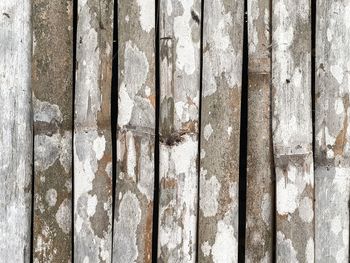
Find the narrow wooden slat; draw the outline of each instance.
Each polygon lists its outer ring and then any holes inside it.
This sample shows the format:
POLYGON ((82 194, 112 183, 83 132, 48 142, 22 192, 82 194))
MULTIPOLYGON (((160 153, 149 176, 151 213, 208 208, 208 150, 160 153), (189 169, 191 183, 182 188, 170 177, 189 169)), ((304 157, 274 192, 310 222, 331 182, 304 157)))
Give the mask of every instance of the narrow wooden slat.
POLYGON ((246 262, 272 262, 273 250, 273 219, 274 213, 273 208, 274 192, 272 180, 273 180, 273 169, 271 125, 271 102, 271 72, 270 67, 271 63, 270 40, 270 0, 248 0, 248 32, 249 54, 248 73, 249 71, 248 106, 248 144, 247 177, 247 197, 246 201, 247 205, 246 238, 246 262))
POLYGON ((313 207, 314 191, 312 140, 311 96, 311 32, 310 1, 298 0, 294 1, 280 0, 272 0, 272 70, 273 100, 273 144, 276 178, 276 204, 277 208, 276 215, 276 262, 314 262, 314 211, 313 207))
POLYGON ((198 129, 200 77, 200 32, 201 0, 160 0, 160 37, 159 41, 160 49, 160 146, 159 166, 160 188, 158 248, 158 256, 159 262, 195 262, 196 252, 196 235, 198 180, 197 162, 198 158, 198 129))
POLYGON ((71 262, 71 236, 71 212, 72 198, 71 194, 72 184, 72 101, 72 67, 73 63, 72 52, 73 44, 72 1, 63 0, 57 1, 33 0, 33 41, 32 79, 34 122, 34 158, 35 162, 34 171, 34 225, 33 233, 34 237, 33 250, 34 262, 71 262))
POLYGON ((348 72, 350 68, 349 62, 350 58, 350 25, 349 21, 350 9, 350 2, 346 0, 338 1, 332 1, 318 0, 317 4, 316 29, 316 97, 315 152, 316 156, 315 163, 316 168, 315 173, 315 216, 316 226, 315 230, 316 262, 349 262, 349 210, 350 180, 349 133, 348 129, 349 117, 349 105, 350 81, 348 72))
POLYGON ((113 262, 152 262, 153 197, 154 181, 154 148, 155 126, 155 0, 133 0, 129 1, 119 0, 118 5, 118 78, 119 82, 118 111, 117 166, 116 202, 115 206, 113 262))
POLYGON ((200 191, 199 220, 198 231, 199 245, 198 258, 199 262, 237 262, 238 258, 238 198, 240 129, 242 65, 243 39, 243 20, 244 10, 243 1, 228 1, 218 0, 216 1, 205 1, 203 13, 203 63, 201 129, 200 191))
POLYGON ((0 4, 0 97, 1 104, 0 109, 0 175, 1 179, 0 188, 0 262, 30 262, 31 244, 31 197, 32 153, 31 90, 31 48, 32 44, 31 25, 31 1, 27 0, 20 1, 2 0, 0 4))
POLYGON ((110 106, 111 84, 112 48, 113 36, 113 1, 107 0, 78 0, 77 50, 77 65, 75 99, 74 144, 74 258, 76 262, 110 262, 112 252, 111 243, 112 235, 111 230, 112 222, 112 183, 111 179, 112 165, 111 118, 110 106))

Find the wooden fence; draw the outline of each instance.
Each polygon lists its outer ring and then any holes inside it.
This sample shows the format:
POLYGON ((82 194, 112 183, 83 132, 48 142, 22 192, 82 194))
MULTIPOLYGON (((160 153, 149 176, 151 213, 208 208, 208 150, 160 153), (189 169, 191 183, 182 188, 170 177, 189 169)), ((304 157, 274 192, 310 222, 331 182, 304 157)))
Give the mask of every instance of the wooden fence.
POLYGON ((350 62, 350 0, 303 0, 0 0, 0 262, 115 262, 302 262, 349 263, 350 132, 349 126, 350 62))

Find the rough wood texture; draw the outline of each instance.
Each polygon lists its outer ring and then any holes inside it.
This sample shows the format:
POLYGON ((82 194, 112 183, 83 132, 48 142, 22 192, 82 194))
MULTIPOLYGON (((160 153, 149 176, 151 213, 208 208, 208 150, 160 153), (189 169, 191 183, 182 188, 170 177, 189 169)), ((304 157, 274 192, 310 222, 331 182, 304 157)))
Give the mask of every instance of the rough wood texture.
POLYGON ((1 179, 0 188, 0 258, 2 262, 30 262, 31 218, 31 201, 32 151, 32 139, 31 94, 31 48, 32 44, 31 31, 31 1, 27 0, 20 1, 2 0, 0 4, 0 97, 1 104, 0 109, 0 175, 1 179))
POLYGON ((315 211, 316 231, 315 236, 316 254, 316 262, 349 262, 349 207, 350 185, 350 153, 349 140, 350 136, 348 128, 349 118, 349 105, 350 81, 348 72, 350 68, 349 62, 350 58, 350 24, 349 20, 350 10, 350 2, 345 0, 334 1, 317 0, 316 49, 316 116, 315 133, 315 152, 316 156, 315 163, 316 168, 315 173, 315 192, 316 196, 315 211))
POLYGON ((34 227, 33 232, 34 238, 33 249, 34 262, 69 262, 71 258, 72 245, 71 220, 71 210, 72 198, 71 194, 72 184, 72 91, 72 67, 73 63, 72 52, 73 23, 72 18, 72 1, 68 0, 53 1, 39 0, 33 0, 33 41, 32 79, 34 122, 34 159, 35 163, 34 170, 35 175, 34 198, 34 227))
POLYGON ((119 67, 118 72, 119 86, 118 107, 117 172, 116 196, 114 228, 113 262, 152 262, 153 197, 154 181, 154 148, 155 124, 155 0, 135 0, 129 1, 119 0, 118 7, 118 63, 119 67))
POLYGON ((74 258, 76 262, 110 262, 112 250, 111 245, 112 235, 111 231, 112 221, 111 217, 112 211, 112 183, 111 179, 112 165, 111 118, 110 105, 111 83, 112 48, 113 38, 112 34, 113 10, 113 0, 79 0, 78 5, 77 50, 77 65, 75 99, 74 155, 74 258))
POLYGON ((200 0, 160 0, 160 37, 159 41, 160 47, 160 155, 159 160, 160 188, 158 256, 159 262, 195 262, 196 252, 196 235, 198 180, 197 162, 198 158, 198 130, 200 75, 200 28, 201 6, 200 0))
POLYGON ((298 0, 294 1, 282 0, 272 0, 272 74, 273 96, 273 144, 276 178, 276 204, 277 208, 276 219, 276 262, 314 262, 314 211, 313 206, 314 192, 313 187, 314 183, 313 170, 312 136, 311 99, 311 32, 310 1, 298 0))
POLYGON ((248 0, 248 30, 249 58, 248 69, 249 73, 248 104, 248 139, 247 180, 246 237, 246 247, 245 258, 247 263, 264 262, 272 262, 273 250, 273 215, 274 217, 273 204, 274 200, 273 177, 272 139, 271 132, 271 84, 271 71, 270 67, 271 63, 270 40, 270 0, 248 0))
POLYGON ((240 116, 241 108, 241 94, 243 38, 243 20, 244 10, 243 1, 233 1, 218 0, 214 1, 205 1, 203 13, 203 80, 201 123, 200 180, 199 231, 198 235, 199 241, 198 262, 237 262, 238 258, 238 191, 239 169, 240 116))

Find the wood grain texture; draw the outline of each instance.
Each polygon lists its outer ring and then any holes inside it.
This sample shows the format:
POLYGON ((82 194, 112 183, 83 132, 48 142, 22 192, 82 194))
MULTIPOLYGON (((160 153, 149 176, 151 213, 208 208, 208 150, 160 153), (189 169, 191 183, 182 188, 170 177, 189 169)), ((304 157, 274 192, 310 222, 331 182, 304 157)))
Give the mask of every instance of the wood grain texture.
POLYGON ((155 0, 139 0, 125 1, 119 0, 118 5, 118 81, 119 93, 118 97, 117 174, 115 213, 114 225, 113 262, 152 262, 153 199, 154 179, 154 149, 155 127, 155 0))
POLYGON ((244 10, 243 1, 233 1, 217 0, 215 1, 205 1, 203 13, 203 63, 201 128, 200 163, 200 195, 198 235, 199 243, 198 262, 237 262, 238 258, 238 198, 240 131, 241 96, 243 37, 243 20, 244 10))
POLYGON ((71 262, 72 240, 71 226, 72 184, 72 97, 73 93, 72 80, 72 72, 73 60, 72 56, 73 44, 73 28, 72 1, 68 0, 53 1, 39 0, 33 0, 33 40, 32 81, 34 121, 34 159, 35 163, 34 170, 34 207, 33 252, 34 262, 71 262))
POLYGON ((158 262, 195 262, 196 254, 196 235, 198 180, 197 162, 198 158, 198 129, 200 82, 200 30, 201 2, 197 0, 160 0, 160 37, 159 41, 160 49, 160 146, 159 166, 160 186, 159 221, 158 246, 158 262))
POLYGON ((350 153, 349 142, 350 136, 348 128, 349 118, 349 103, 350 83, 349 68, 350 53, 349 49, 350 41, 350 24, 349 20, 350 10, 350 1, 345 0, 339 1, 332 1, 318 0, 317 4, 316 47, 316 96, 315 152, 315 180, 315 216, 316 226, 315 230, 316 262, 349 262, 349 207, 350 185, 350 153))
POLYGON ((276 204, 277 208, 276 215, 276 262, 314 262, 314 188, 312 138, 311 97, 311 20, 310 1, 299 0, 295 1, 279 0, 272 0, 272 56, 273 114, 273 144, 276 178, 276 204))
POLYGON ((249 71, 248 102, 248 145, 247 168, 247 195, 246 199, 247 207, 246 213, 247 217, 246 222, 246 247, 245 258, 247 263, 264 262, 272 262, 273 250, 273 218, 274 214, 273 207, 274 198, 273 179, 273 168, 271 122, 271 73, 270 24, 270 15, 271 9, 270 0, 248 0, 248 34, 249 54, 248 73, 249 71))
POLYGON ((110 262, 112 252, 111 243, 112 235, 111 231, 112 225, 112 182, 111 178, 112 166, 111 117, 110 107, 113 30, 113 0, 78 0, 77 50, 77 64, 75 98, 74 143, 74 258, 76 262, 110 262))
POLYGON ((31 238, 32 162, 32 137, 31 82, 31 49, 32 45, 31 22, 31 1, 27 0, 20 1, 2 0, 0 4, 0 96, 1 103, 0 110, 0 175, 1 179, 0 188, 0 259, 4 262, 30 262, 31 247, 30 242, 31 238))

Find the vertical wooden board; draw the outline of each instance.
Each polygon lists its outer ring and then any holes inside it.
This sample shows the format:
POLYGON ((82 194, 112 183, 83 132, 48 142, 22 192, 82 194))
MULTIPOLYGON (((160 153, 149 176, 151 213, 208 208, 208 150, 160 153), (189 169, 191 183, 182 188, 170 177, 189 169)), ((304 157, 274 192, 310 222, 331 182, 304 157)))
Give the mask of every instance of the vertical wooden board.
POLYGON ((154 148, 155 126, 155 0, 139 0, 125 1, 119 0, 118 5, 118 68, 119 90, 118 102, 117 175, 113 249, 113 262, 152 262, 153 199, 154 179, 154 148))
POLYGON ((249 74, 248 99, 248 139, 247 174, 247 195, 246 200, 247 206, 246 214, 247 218, 246 227, 246 249, 245 258, 247 263, 252 262, 272 262, 273 250, 273 221, 274 211, 272 210, 274 198, 273 179, 272 138, 271 129, 271 76, 270 21, 271 5, 269 0, 257 1, 259 0, 248 0, 248 33, 249 55, 248 70, 249 74))
POLYGON ((158 262, 195 262, 196 254, 196 224, 197 218, 198 172, 197 168, 198 154, 198 129, 200 82, 200 32, 201 0, 160 0, 160 37, 159 41, 160 49, 160 146, 159 166, 160 186, 159 217, 158 250, 158 262))
POLYGON ((69 262, 71 258, 72 245, 71 238, 71 212, 72 198, 71 194, 72 184, 72 90, 72 67, 73 63, 72 52, 73 45, 72 40, 73 21, 72 10, 72 1, 68 0, 53 1, 33 0, 33 46, 32 79, 34 122, 34 183, 34 207, 33 252, 34 262, 69 262))
POLYGON ((1 103, 0 110, 0 175, 1 179, 0 190, 0 258, 2 262, 30 262, 31 244, 31 226, 32 152, 31 89, 31 49, 32 45, 31 24, 31 1, 25 0, 21 1, 3 0, 0 3, 0 96, 1 103))
POLYGON ((112 235, 111 231, 112 221, 112 182, 111 178, 112 164, 111 119, 110 105, 113 29, 113 0, 78 0, 77 50, 77 64, 75 98, 74 157, 74 259, 78 262, 110 262, 112 252, 111 243, 112 235))
POLYGON ((273 114, 273 144, 276 178, 276 204, 277 208, 276 215, 276 262, 314 262, 314 189, 312 139, 311 96, 311 20, 310 1, 300 0, 295 1, 279 0, 272 0, 272 56, 273 114))
POLYGON ((332 1, 318 0, 317 4, 316 29, 316 96, 315 153, 316 157, 315 162, 316 169, 315 174, 315 216, 316 226, 315 231, 316 262, 349 262, 349 207, 350 185, 350 152, 349 143, 350 133, 348 129, 349 117, 349 109, 350 77, 348 72, 350 68, 349 62, 350 58, 350 24, 348 18, 350 14, 350 1, 345 0, 339 1, 332 1))
POLYGON ((238 192, 239 170, 240 126, 242 75, 243 29, 244 1, 232 1, 216 0, 214 1, 205 1, 203 13, 203 63, 201 128, 200 163, 200 196, 198 230, 199 253, 198 258, 199 262, 237 262, 238 258, 238 192))

